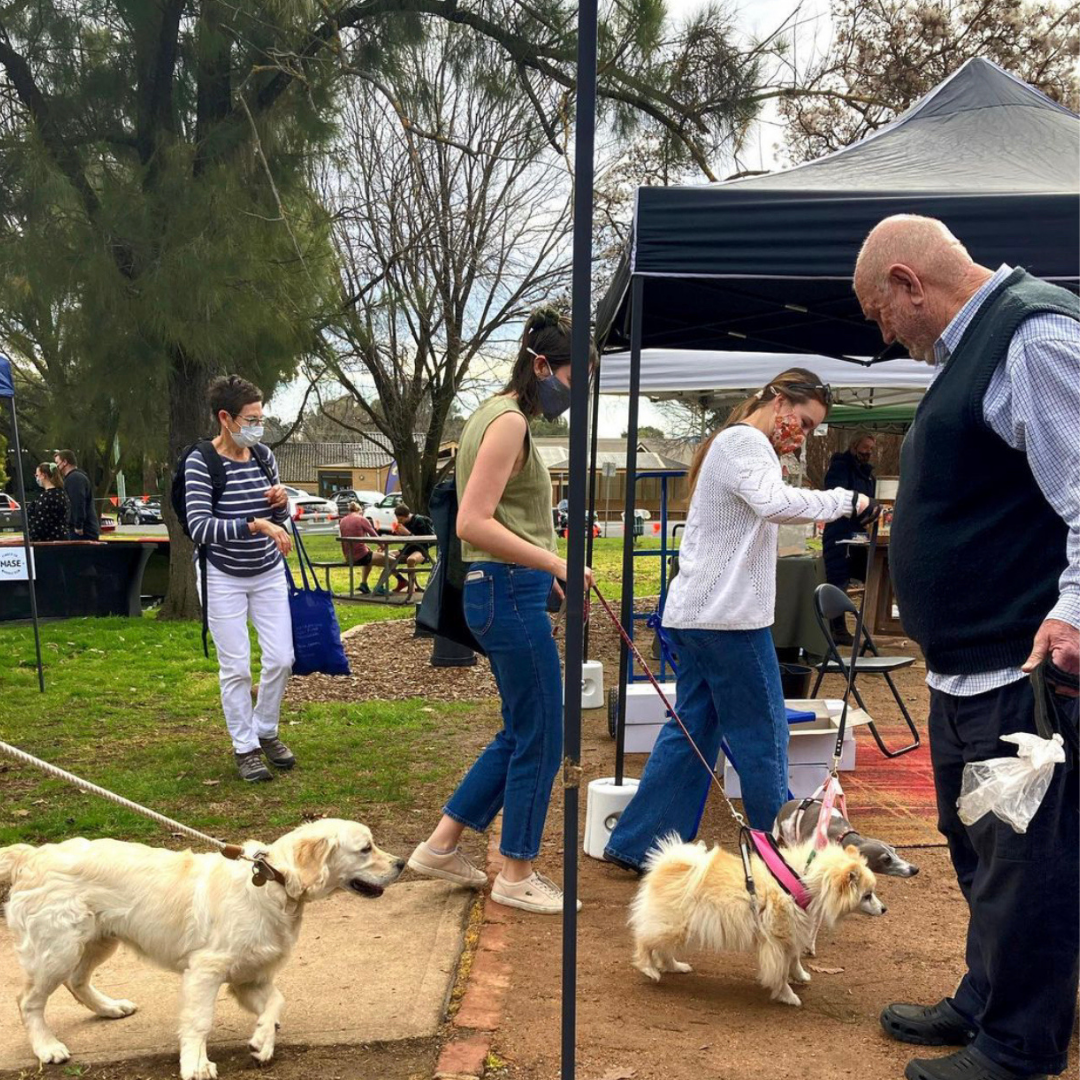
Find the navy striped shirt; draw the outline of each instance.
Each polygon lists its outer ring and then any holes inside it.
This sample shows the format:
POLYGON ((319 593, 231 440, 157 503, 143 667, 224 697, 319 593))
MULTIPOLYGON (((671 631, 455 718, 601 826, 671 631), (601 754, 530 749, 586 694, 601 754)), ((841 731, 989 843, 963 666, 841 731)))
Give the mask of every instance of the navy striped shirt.
MULTIPOLYGON (((212 487, 209 471, 201 453, 196 449, 187 458, 185 464, 185 502, 189 531, 195 544, 206 544, 208 561, 222 572, 239 577, 254 576, 275 567, 282 558, 273 540, 261 534, 251 534, 246 517, 269 518, 281 525, 288 521, 288 507, 272 511, 264 493, 271 484, 254 456, 241 463, 221 455, 226 477, 226 485, 216 504, 212 506, 212 487)), ((280 482, 274 454, 266 449, 267 469, 276 484, 280 482)))

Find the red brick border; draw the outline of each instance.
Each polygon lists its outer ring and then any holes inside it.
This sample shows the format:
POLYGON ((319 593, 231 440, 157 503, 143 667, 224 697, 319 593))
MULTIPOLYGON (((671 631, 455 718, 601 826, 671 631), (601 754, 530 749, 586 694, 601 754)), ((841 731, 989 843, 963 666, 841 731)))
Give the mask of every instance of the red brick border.
MULTIPOLYGON (((503 1017, 512 968, 507 952, 506 924, 510 917, 508 909, 494 903, 488 897, 484 899, 483 917, 479 936, 461 1003, 451 1023, 451 1034, 441 1051, 434 1074, 435 1080, 480 1080, 484 1073, 494 1035, 503 1017)), ((490 882, 502 868, 502 857, 498 851, 499 836, 493 832, 489 839, 486 864, 490 882)))

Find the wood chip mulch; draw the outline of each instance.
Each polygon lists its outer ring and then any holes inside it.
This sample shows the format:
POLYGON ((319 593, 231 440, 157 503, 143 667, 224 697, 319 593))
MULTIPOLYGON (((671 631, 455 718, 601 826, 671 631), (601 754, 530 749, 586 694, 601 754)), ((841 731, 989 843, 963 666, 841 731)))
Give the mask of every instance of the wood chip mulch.
MULTIPOLYGON (((460 668, 436 667, 431 666, 432 639, 414 637, 413 619, 403 619, 363 624, 344 635, 343 643, 352 671, 350 676, 314 675, 289 679, 286 702, 351 702, 359 700, 403 700, 419 697, 432 701, 474 701, 498 697, 497 689, 486 658, 478 656, 476 666, 460 668)), ((590 656, 603 661, 609 685, 613 683, 618 667, 619 639, 605 612, 593 604, 590 634, 590 656)), ((655 609, 655 600, 638 598, 634 604, 638 612, 655 609)), ((651 644, 651 633, 640 627, 639 638, 644 638, 643 644, 651 644)), ((560 653, 565 632, 560 631, 560 653)))

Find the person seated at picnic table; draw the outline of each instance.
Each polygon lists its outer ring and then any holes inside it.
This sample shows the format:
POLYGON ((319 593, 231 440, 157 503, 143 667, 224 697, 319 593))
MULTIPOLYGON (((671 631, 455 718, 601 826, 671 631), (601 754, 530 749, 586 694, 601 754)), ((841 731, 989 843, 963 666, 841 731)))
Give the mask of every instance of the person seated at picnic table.
MULTIPOLYGON (((391 531, 396 535, 434 536, 434 525, 431 519, 423 515, 414 514, 406 504, 401 503, 394 510, 396 520, 391 531)), ((405 544, 397 554, 385 551, 374 554, 373 561, 378 565, 384 565, 388 557, 391 561, 391 565, 396 566, 403 562, 410 568, 430 561, 428 544, 405 544)), ((408 588, 408 580, 398 572, 394 592, 399 593, 408 588)), ((376 586, 375 595, 386 595, 388 591, 386 584, 376 586)), ((423 591, 422 586, 416 585, 416 591, 423 591)))
POLYGON ((36 484, 44 490, 37 499, 29 502, 27 508, 29 539, 34 543, 66 540, 68 536, 69 501, 64 489, 64 479, 58 467, 53 462, 43 462, 37 466, 35 476, 36 484))
POLYGON ((373 562, 374 554, 366 544, 353 542, 347 539, 353 537, 377 537, 378 533, 370 521, 362 514, 360 503, 351 500, 348 505, 348 513, 339 521, 339 534, 345 562, 349 565, 362 567, 362 575, 359 590, 362 594, 371 594, 368 580, 373 562))

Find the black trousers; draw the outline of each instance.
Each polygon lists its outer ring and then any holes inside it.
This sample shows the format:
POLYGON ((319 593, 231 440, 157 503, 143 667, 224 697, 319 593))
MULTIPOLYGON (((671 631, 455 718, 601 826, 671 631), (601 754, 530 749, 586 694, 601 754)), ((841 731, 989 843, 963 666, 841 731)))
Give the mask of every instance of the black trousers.
MULTIPOLYGON (((1073 759, 1055 767, 1052 783, 1026 834, 1019 834, 991 813, 968 827, 961 823, 956 808, 965 763, 1014 754, 1014 746, 999 741, 999 735, 1035 731, 1033 691, 1026 678, 973 697, 958 697, 931 690, 929 734, 941 832, 947 840, 959 884, 969 908, 965 974, 951 1002, 979 1028, 974 1045, 994 1061, 1023 1073, 1063 1073, 1076 1009, 1080 947, 1080 816, 1077 762, 1073 759)), ((1059 698, 1061 709, 1075 713, 1077 702, 1059 698)))

